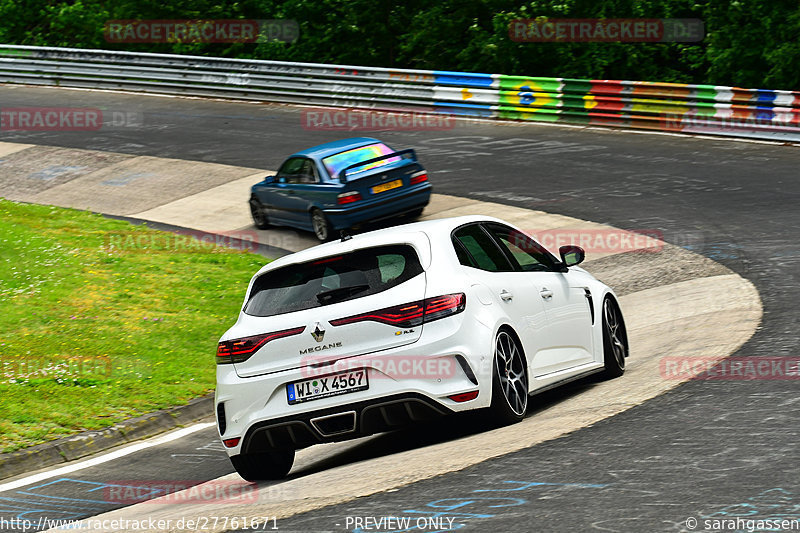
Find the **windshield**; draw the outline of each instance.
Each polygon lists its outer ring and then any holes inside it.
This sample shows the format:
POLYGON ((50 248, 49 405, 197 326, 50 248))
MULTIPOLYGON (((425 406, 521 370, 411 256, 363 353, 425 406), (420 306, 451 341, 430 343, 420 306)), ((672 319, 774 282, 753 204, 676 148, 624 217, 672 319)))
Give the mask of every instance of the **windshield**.
MULTIPOLYGON (((389 154, 395 152, 386 145, 382 143, 375 143, 346 151, 324 158, 322 161, 329 174, 333 178, 337 178, 340 171, 345 168, 353 164, 389 154)), ((398 156, 354 168, 349 171, 350 175, 366 171, 380 166, 384 166, 400 160, 401 156, 398 156)))

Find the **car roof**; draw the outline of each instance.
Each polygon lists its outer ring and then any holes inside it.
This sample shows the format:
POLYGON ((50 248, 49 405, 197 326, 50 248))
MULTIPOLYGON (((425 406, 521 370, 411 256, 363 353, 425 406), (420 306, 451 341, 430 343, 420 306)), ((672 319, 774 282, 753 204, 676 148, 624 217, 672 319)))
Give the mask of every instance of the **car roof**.
POLYGON ((377 139, 366 137, 356 137, 354 138, 343 139, 322 144, 294 153, 289 157, 306 157, 318 160, 347 150, 381 142, 377 139))
POLYGON ((504 224, 509 223, 495 217, 480 215, 463 216, 429 220, 410 223, 376 230, 356 235, 344 242, 337 240, 322 244, 284 256, 266 265, 260 269, 257 275, 269 270, 292 264, 300 263, 341 253, 346 253, 357 249, 401 242, 408 242, 413 239, 412 234, 425 233, 432 237, 446 233, 449 240, 449 234, 453 229, 466 224, 476 222, 498 222, 504 224))

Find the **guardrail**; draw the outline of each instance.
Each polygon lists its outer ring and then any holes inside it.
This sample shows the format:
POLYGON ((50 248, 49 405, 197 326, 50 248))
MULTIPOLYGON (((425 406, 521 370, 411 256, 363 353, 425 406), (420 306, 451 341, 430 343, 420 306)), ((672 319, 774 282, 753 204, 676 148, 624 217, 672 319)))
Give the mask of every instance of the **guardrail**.
POLYGON ((745 137, 800 142, 800 92, 636 81, 590 80, 334 65, 64 48, 0 45, 0 83, 9 83, 123 90, 165 94, 217 97, 309 105, 451 114, 461 116, 654 129, 664 131, 745 137))

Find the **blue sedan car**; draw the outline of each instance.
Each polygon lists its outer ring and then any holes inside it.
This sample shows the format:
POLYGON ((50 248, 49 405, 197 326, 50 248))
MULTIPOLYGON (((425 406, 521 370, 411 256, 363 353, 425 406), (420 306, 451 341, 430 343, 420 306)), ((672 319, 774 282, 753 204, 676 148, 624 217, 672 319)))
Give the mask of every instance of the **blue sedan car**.
POLYGON ((252 187, 249 204, 256 227, 263 229, 271 225, 280 225, 313 231, 320 241, 327 241, 340 230, 352 228, 365 223, 402 215, 418 216, 429 202, 432 189, 425 170, 418 162, 414 149, 395 151, 377 139, 369 138, 352 138, 319 145, 293 154, 283 163, 275 176, 269 176, 252 187))

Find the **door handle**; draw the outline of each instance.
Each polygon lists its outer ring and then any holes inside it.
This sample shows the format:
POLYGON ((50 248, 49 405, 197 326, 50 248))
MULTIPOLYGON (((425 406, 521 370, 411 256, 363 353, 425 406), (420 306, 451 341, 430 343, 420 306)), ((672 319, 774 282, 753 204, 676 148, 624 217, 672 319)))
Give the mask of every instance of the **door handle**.
POLYGON ((504 301, 509 301, 513 299, 513 294, 505 289, 502 289, 500 293, 499 294, 500 298, 504 301))
POLYGON ((545 287, 540 292, 541 297, 546 300, 552 298, 553 294, 553 292, 545 287))

